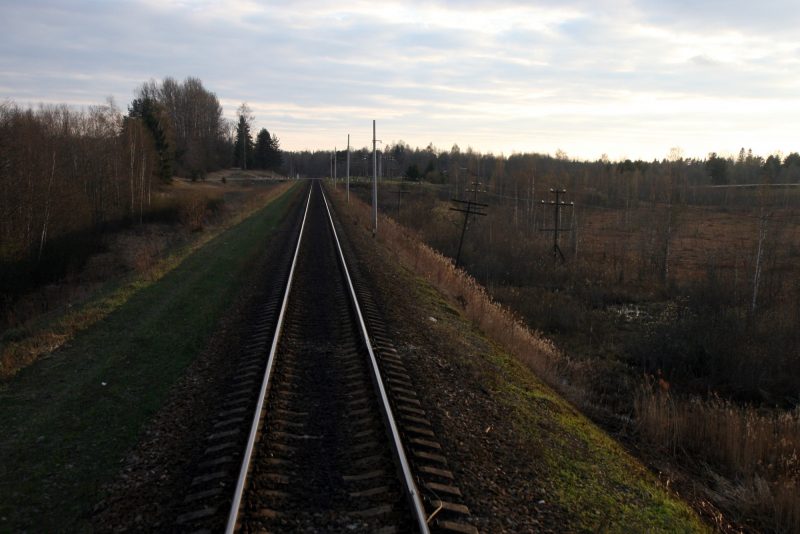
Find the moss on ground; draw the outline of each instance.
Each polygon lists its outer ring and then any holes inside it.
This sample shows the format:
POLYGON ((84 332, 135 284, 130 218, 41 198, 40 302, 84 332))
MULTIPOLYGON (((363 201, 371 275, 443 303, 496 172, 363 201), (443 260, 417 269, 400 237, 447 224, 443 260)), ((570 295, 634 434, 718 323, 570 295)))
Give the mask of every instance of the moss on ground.
POLYGON ((502 403, 510 415, 509 419, 538 453, 535 458, 520 459, 539 463, 540 484, 561 509, 569 515, 569 531, 621 533, 674 533, 710 531, 688 504, 670 494, 652 474, 620 445, 543 382, 527 367, 477 330, 459 310, 426 281, 407 270, 402 276, 410 281, 408 287, 414 287, 420 310, 430 313, 438 311, 440 324, 437 331, 459 339, 475 349, 467 352, 453 350, 452 355, 476 377, 496 401, 502 403))
POLYGON ((141 428, 162 406, 172 385, 205 346, 218 321, 238 293, 245 275, 263 250, 264 240, 279 224, 299 190, 297 186, 239 224, 210 241, 158 281, 144 285, 115 310, 89 328, 81 332, 59 350, 42 358, 0 387, 0 531, 88 531, 92 505, 100 499, 100 488, 116 474, 125 452, 136 444, 141 428))

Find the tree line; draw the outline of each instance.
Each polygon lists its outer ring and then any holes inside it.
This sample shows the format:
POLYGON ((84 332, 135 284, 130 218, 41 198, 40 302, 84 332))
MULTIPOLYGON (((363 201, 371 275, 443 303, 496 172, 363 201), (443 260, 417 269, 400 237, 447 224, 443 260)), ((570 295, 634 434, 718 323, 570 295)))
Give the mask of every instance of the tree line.
MULTIPOLYGON (((441 208, 452 198, 470 198, 478 181, 479 202, 489 203, 488 216, 470 224, 460 263, 501 301, 530 319, 539 331, 578 336, 594 331, 585 341, 588 346, 602 338, 602 318, 594 311, 621 303, 670 302, 670 315, 658 316, 645 333, 625 336, 624 360, 648 372, 663 371, 664 377, 694 392, 712 388, 741 400, 793 405, 800 372, 796 357, 800 352, 800 289, 797 209, 800 205, 800 155, 795 152, 762 158, 743 148, 735 158, 712 153, 705 159, 683 158, 677 149, 660 161, 573 161, 565 155, 515 154, 507 157, 460 150, 412 149, 401 143, 384 149, 383 178, 414 180, 414 175, 439 187, 407 187, 401 206, 397 185, 387 185, 379 191, 379 207, 424 238, 428 245, 455 258, 462 222, 441 208), (564 187, 568 192, 562 200, 575 201, 575 206, 560 211, 561 245, 567 262, 553 261, 554 209, 541 203, 555 199, 549 189, 564 187)), ((355 187, 369 202, 368 186, 355 187)), ((304 154, 295 153, 286 155, 296 160, 304 154)), ((325 163, 318 157, 305 162, 325 163)))
POLYGON ((204 177, 206 173, 229 166, 231 162, 230 145, 230 126, 223 118, 221 106, 215 94, 205 89, 199 79, 189 77, 181 83, 167 76, 160 84, 154 80, 144 83, 136 89, 134 99, 129 108, 129 117, 141 120, 151 134, 159 155, 158 175, 162 181, 169 181, 173 175, 197 179, 204 177))
POLYGON ((141 221, 149 210, 153 195, 153 176, 161 164, 154 141, 143 121, 133 117, 125 117, 113 102, 90 107, 85 111, 76 111, 64 106, 42 106, 37 109, 24 109, 12 103, 0 104, 0 251, 3 290, 22 289, 30 279, 44 278, 61 269, 84 248, 91 247, 93 239, 88 234, 95 233, 120 220, 141 221), (83 237, 63 243, 68 237, 79 235, 83 237))
MULTIPOLYGON (((784 157, 774 154, 764 158, 742 148, 737 157, 725 157, 712 152, 704 159, 682 157, 680 149, 672 149, 666 158, 650 161, 628 159, 614 162, 604 156, 594 161, 577 161, 560 151, 553 155, 534 153, 517 153, 507 156, 461 149, 456 144, 449 150, 441 150, 430 144, 424 148, 413 148, 401 141, 378 150, 378 169, 382 177, 434 183, 447 186, 451 195, 461 196, 477 180, 492 194, 515 200, 521 207, 542 199, 548 187, 561 186, 580 193, 580 201, 586 205, 609 207, 629 206, 642 201, 654 202, 733 205, 750 201, 752 195, 739 195, 723 186, 800 184, 800 154, 793 152, 784 157)), ((284 152, 284 171, 312 176, 326 176, 331 174, 331 152, 327 151, 284 152)), ((352 176, 372 176, 372 150, 365 147, 351 151, 350 167, 352 176)), ((339 166, 338 176, 343 176, 346 151, 338 151, 335 160, 339 166)))
MULTIPOLYGON (((278 168, 281 162, 278 138, 262 129, 255 142, 232 121, 224 120, 219 99, 196 78, 188 78, 181 82, 167 76, 162 82, 148 81, 135 88, 133 101, 125 112, 112 101, 80 110, 61 105, 22 106, 10 101, 0 102, 0 287, 5 298, 62 275, 97 249, 101 233, 119 226, 173 216, 167 206, 158 203, 155 192, 161 184, 169 183, 174 176, 203 180, 209 172, 238 165, 249 168, 278 168), (243 134, 252 148, 246 151, 247 161, 238 160, 236 148, 243 134)), ((246 121, 248 129, 253 120, 251 114, 246 121)))
POLYGON ((237 112, 238 119, 236 124, 234 148, 233 153, 235 166, 244 169, 278 170, 282 164, 282 157, 278 138, 274 134, 270 134, 266 128, 262 128, 258 133, 254 142, 251 132, 251 126, 254 120, 254 116, 247 103, 242 103, 237 112))

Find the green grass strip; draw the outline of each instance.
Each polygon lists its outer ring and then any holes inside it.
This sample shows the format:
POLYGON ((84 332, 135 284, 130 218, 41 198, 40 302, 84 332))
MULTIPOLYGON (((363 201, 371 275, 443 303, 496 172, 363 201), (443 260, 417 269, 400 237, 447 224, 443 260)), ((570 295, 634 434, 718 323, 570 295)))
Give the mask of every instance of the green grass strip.
POLYGON ((489 358, 514 379, 495 384, 504 402, 514 417, 514 422, 531 440, 539 445, 546 475, 544 485, 553 500, 570 513, 576 525, 584 532, 627 533, 634 532, 663 533, 689 533, 710 531, 687 504, 668 494, 652 474, 610 437, 532 375, 522 364, 498 350, 489 358))
POLYGON ((242 277, 253 265, 267 237, 283 219, 297 190, 296 186, 244 221, 213 239, 157 282, 136 292, 128 301, 93 326, 79 333, 68 346, 28 367, 0 388, 0 532, 25 530, 46 531, 88 531, 92 506, 100 499, 100 488, 114 477, 125 453, 136 443, 143 425, 159 410, 174 383, 205 346, 217 322, 240 290, 242 277))
POLYGON ((416 287, 418 305, 423 314, 437 315, 440 327, 448 336, 468 343, 467 348, 452 351, 453 359, 470 370, 482 383, 493 398, 504 406, 508 418, 499 424, 513 424, 538 453, 534 458, 520 456, 520 463, 531 462, 537 465, 542 478, 533 481, 544 489, 543 497, 557 505, 570 517, 571 524, 564 531, 594 533, 702 533, 711 531, 686 503, 669 494, 651 473, 616 442, 534 375, 525 365, 487 338, 425 280, 407 281, 407 287, 416 287))
MULTIPOLYGON (((221 225, 194 236, 188 243, 172 251, 154 265, 140 273, 133 273, 120 279, 112 279, 85 302, 65 312, 46 314, 21 329, 13 329, 0 335, 0 380, 8 379, 38 358, 55 351, 70 340, 77 333, 89 327, 121 306, 133 295, 159 280, 173 269, 182 263, 185 258, 257 211, 272 199, 268 198, 258 203, 261 206, 253 207, 248 206, 224 221, 221 225)), ((289 183, 274 186, 271 196, 279 196, 282 190, 293 185, 289 183)))

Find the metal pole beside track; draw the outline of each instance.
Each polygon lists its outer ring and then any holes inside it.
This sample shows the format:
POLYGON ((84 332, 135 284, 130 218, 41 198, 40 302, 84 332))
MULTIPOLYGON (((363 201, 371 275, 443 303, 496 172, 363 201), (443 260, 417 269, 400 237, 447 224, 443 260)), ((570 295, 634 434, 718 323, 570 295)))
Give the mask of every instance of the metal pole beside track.
POLYGON ((347 140, 347 153, 346 176, 346 195, 347 201, 349 204, 349 195, 350 173, 350 136, 348 133, 347 140))
POLYGON ((377 231, 378 209, 377 202, 377 167, 376 144, 376 129, 375 120, 373 120, 373 193, 372 197, 373 211, 373 237, 376 235, 377 231))

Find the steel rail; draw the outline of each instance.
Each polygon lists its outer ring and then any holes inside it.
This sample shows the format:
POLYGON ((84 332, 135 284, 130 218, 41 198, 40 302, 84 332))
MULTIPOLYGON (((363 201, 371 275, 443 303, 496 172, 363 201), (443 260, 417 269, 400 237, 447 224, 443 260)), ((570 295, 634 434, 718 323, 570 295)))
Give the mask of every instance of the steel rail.
POLYGON ((355 291, 332 217, 330 207, 321 185, 320 190, 322 194, 331 227, 332 234, 334 238, 358 323, 360 331, 369 354, 373 377, 381 398, 381 406, 390 429, 393 449, 400 464, 407 495, 409 499, 416 522, 421 533, 429 534, 429 530, 426 513, 418 490, 414 481, 393 414, 381 377, 377 361, 355 291))
POLYGON ((294 253, 275 331, 262 381, 259 397, 249 435, 246 449, 242 462, 238 479, 225 530, 226 534, 233 534, 236 528, 241 502, 246 484, 259 427, 262 413, 267 395, 279 339, 281 334, 286 310, 302 239, 314 184, 310 188, 301 225, 296 248, 294 253))

